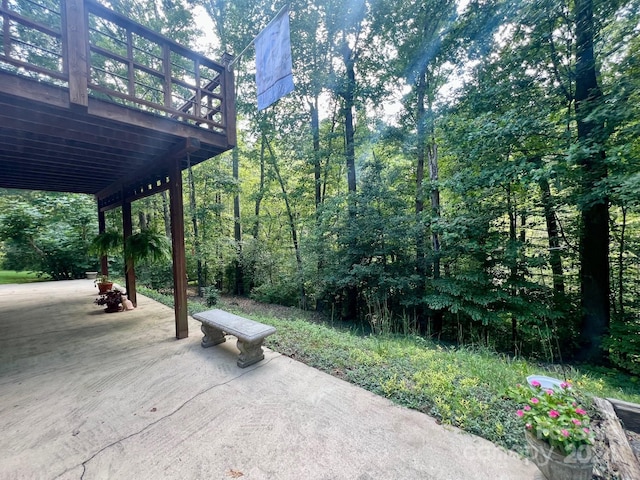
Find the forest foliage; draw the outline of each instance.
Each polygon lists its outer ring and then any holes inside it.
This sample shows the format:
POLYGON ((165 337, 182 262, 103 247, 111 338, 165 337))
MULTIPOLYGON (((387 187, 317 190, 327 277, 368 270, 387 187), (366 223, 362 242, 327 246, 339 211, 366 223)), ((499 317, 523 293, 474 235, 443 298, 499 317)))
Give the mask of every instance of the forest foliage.
MULTIPOLYGON (((461 344, 474 343, 550 361, 573 359, 605 361, 640 375, 640 259, 640 0, 469 0, 380 0, 326 1, 291 0, 290 9, 295 91, 262 113, 256 110, 252 49, 235 64, 239 143, 236 149, 183 172, 189 278, 199 286, 252 296, 258 300, 316 310, 375 332, 411 332, 461 344)), ((4 268, 32 268, 62 279, 78 275, 93 260, 73 254, 74 268, 51 265, 49 252, 86 251, 87 228, 96 230, 91 200, 65 195, 5 192, 0 197, 4 268)), ((216 59, 223 51, 239 54, 282 6, 261 0, 105 1, 107 5, 216 59), (207 25, 206 37, 196 25, 207 25)), ((167 198, 160 194, 133 204, 139 228, 166 228, 167 198)), ((140 268, 137 276, 160 288, 170 284, 171 268, 140 268)), ((109 218, 110 226, 121 226, 117 213, 109 218)))

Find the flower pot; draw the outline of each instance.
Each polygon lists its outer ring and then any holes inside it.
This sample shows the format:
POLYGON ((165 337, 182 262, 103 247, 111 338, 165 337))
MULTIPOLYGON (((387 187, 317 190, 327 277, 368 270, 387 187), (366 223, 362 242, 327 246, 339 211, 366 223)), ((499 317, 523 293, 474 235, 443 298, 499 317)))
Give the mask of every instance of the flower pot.
POLYGON ((557 448, 552 447, 546 442, 538 438, 528 431, 526 431, 526 438, 531 458, 533 462, 541 471, 547 480, 591 480, 593 467, 593 455, 591 447, 587 446, 581 448, 569 455, 565 455, 557 448))
POLYGON ((102 294, 106 293, 106 292, 111 290, 113 286, 113 282, 108 282, 106 283, 97 283, 97 285, 99 289, 99 293, 102 294))
POLYGON ((96 271, 86 271, 85 274, 87 279, 96 279, 98 272, 96 271))

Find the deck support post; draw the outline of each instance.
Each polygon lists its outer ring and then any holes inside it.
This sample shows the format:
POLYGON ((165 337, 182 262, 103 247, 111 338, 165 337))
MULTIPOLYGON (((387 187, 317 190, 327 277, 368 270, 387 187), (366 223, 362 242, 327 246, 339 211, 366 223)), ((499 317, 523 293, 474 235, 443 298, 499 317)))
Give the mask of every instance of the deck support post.
POLYGON ((174 158, 170 170, 169 188, 170 196, 170 209, 173 258, 174 296, 174 304, 176 328, 176 338, 180 339, 188 337, 187 301, 187 280, 185 250, 184 219, 183 212, 183 197, 181 163, 181 158, 174 158))
MULTIPOLYGON (((137 306, 137 300, 135 276, 135 267, 133 259, 128 259, 125 251, 125 274, 126 290, 128 298, 133 304, 135 306, 137 306)), ((131 210, 131 202, 124 199, 122 206, 123 234, 123 245, 126 245, 127 239, 131 236, 133 232, 131 210)))
MULTIPOLYGON (((98 232, 103 234, 106 230, 106 222, 105 215, 104 211, 103 211, 98 208, 98 228, 99 226, 98 232)), ((108 263, 108 259, 106 255, 100 257, 100 273, 103 275, 109 275, 108 263)))

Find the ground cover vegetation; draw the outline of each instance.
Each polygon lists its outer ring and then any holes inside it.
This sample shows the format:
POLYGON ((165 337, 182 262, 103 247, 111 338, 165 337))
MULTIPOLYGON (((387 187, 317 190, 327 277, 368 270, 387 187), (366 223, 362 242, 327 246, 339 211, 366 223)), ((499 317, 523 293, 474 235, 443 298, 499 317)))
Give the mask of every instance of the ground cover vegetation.
MULTIPOLYGON (((189 278, 195 285, 320 312, 333 319, 378 334, 410 333, 460 346, 471 345, 551 363, 573 361, 607 364, 640 375, 639 241, 640 131, 640 1, 636 0, 517 0, 325 1, 294 0, 290 2, 295 91, 265 111, 256 112, 251 49, 236 65, 239 144, 233 151, 189 169, 184 173, 189 278)), ((90 198, 2 191, 0 197, 0 230, 5 268, 42 271, 58 279, 77 277, 96 261, 85 254, 88 240, 95 234, 95 209, 90 198)), ((105 1, 109 6, 217 59, 223 50, 239 54, 281 6, 261 0, 105 1), (208 41, 195 26, 206 17, 208 41)), ((160 194, 135 202, 136 229, 168 229, 167 197, 160 194)), ((158 289, 171 288, 171 266, 142 266, 136 266, 137 279, 158 289)), ((117 210, 108 216, 109 228, 122 228, 117 210)), ((28 16, 36 18, 39 1, 29 3, 28 16)), ((116 259, 112 269, 122 271, 121 261, 116 259)))
MULTIPOLYGON (((566 365, 546 365, 498 353, 481 346, 458 347, 435 342, 416 334, 409 335, 364 333, 348 325, 332 325, 307 312, 223 296, 216 307, 275 326, 278 332, 265 340, 266 346, 283 354, 388 398, 399 404, 431 415, 444 424, 455 426, 519 453, 527 454, 522 419, 515 415, 519 407, 512 392, 516 385, 526 383, 527 375, 544 374, 569 381, 585 405, 591 405, 587 398, 592 395, 640 403, 640 383, 638 379, 615 370, 589 367, 577 368, 566 365)), ((173 296, 142 288, 141 293, 169 306, 173 305, 173 296)), ((193 314, 210 308, 203 299, 189 300, 189 313, 193 314)))
POLYGON ((35 272, 0 270, 0 284, 13 284, 30 283, 51 280, 47 275, 43 275, 35 272))

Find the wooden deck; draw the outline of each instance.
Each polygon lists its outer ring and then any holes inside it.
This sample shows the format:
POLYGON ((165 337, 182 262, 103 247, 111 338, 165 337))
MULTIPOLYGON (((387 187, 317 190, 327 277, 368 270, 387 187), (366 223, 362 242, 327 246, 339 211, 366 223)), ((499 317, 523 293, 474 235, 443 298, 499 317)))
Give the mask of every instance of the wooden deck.
POLYGON ((0 7, 0 175, 0 187, 96 194, 101 209, 108 209, 167 188, 170 173, 178 160, 181 170, 217 155, 236 145, 233 74, 224 66, 232 59, 226 55, 218 62, 208 59, 109 10, 92 0, 74 0, 14 2, 3 0, 0 7))
MULTIPOLYGON (((233 148, 236 142, 235 106, 233 73, 228 67, 233 57, 225 54, 219 63, 208 59, 104 7, 93 0, 0 0, 0 188, 7 188, 94 194, 97 201, 99 230, 105 230, 105 211, 121 206, 124 238, 132 234, 131 202, 164 190, 169 190, 172 242, 176 338, 186 338, 188 334, 182 191, 182 170, 233 148)), ((129 299, 136 303, 135 271, 132 263, 126 267, 126 287, 129 299)), ((103 257, 101 271, 107 275, 107 259, 103 257)))

